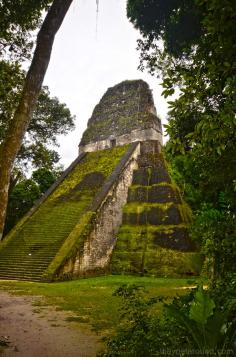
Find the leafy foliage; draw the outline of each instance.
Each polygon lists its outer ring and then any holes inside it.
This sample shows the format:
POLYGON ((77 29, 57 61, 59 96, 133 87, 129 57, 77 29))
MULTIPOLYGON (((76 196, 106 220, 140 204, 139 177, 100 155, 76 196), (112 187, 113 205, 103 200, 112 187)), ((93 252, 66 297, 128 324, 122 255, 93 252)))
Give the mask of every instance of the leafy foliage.
POLYGON ((216 306, 212 298, 209 297, 208 293, 204 292, 203 288, 199 287, 198 291, 196 292, 193 300, 191 303, 188 315, 182 312, 174 305, 166 306, 167 311, 180 323, 184 326, 187 333, 192 337, 196 351, 201 351, 203 356, 209 356, 210 351, 219 356, 226 353, 233 347, 233 337, 236 336, 236 328, 235 323, 227 322, 227 318, 229 313, 227 310, 220 310, 215 308, 216 306))
POLYGON ((16 185, 10 195, 8 205, 6 222, 5 229, 5 234, 14 226, 33 205, 40 196, 40 191, 38 185, 31 179, 26 179, 16 185))
POLYGON ((229 352, 233 355, 233 343, 236 333, 235 321, 231 322, 228 318, 229 314, 228 310, 224 308, 220 310, 215 304, 214 300, 200 287, 195 293, 191 292, 180 298, 175 298, 170 304, 164 304, 164 309, 162 313, 155 311, 154 306, 163 300, 160 298, 148 298, 144 296, 142 288, 134 285, 123 285, 116 291, 116 295, 122 297, 123 303, 120 312, 121 321, 117 335, 108 341, 107 350, 102 356, 112 357, 113 356, 163 356, 167 354, 186 356, 193 356, 200 353, 203 356, 208 356, 210 352, 218 356, 229 352))
POLYGON ((166 350, 172 343, 172 346, 178 348, 178 344, 182 344, 186 343, 185 336, 182 335, 183 331, 182 327, 178 328, 173 319, 168 317, 162 319, 159 315, 151 313, 156 303, 161 302, 163 298, 149 298, 145 297, 143 287, 134 285, 123 285, 113 294, 122 298, 122 304, 120 310, 120 323, 118 327, 118 331, 116 336, 108 340, 106 353, 101 355, 106 357, 121 356, 147 356, 162 355, 161 353, 162 349, 166 350), (173 341, 173 335, 175 335, 175 339, 173 341))
POLYGON ((30 179, 23 179, 13 187, 11 192, 10 192, 8 205, 6 221, 5 230, 5 234, 22 218, 49 187, 53 184, 60 174, 61 172, 56 170, 52 171, 45 168, 40 168, 33 172, 30 179))
POLYGON ((58 174, 57 172, 53 172, 45 168, 40 168, 32 173, 32 179, 38 184, 40 192, 43 193, 47 191, 55 181, 56 177, 57 179, 58 174))
POLYGON ((141 55, 141 62, 146 64, 151 72, 161 74, 163 78, 164 96, 167 97, 175 92, 175 87, 178 86, 180 90, 180 95, 178 99, 169 103, 170 107, 169 120, 167 131, 171 138, 169 148, 176 152, 191 149, 198 150, 202 149, 208 155, 219 155, 227 149, 235 149, 234 133, 236 124, 234 115, 235 101, 234 95, 236 82, 235 69, 235 22, 236 4, 228 0, 221 1, 217 0, 204 1, 198 0, 194 2, 176 1, 166 2, 160 1, 128 0, 128 15, 134 24, 149 41, 149 45, 143 45, 141 55), (191 26, 187 27, 185 31, 181 31, 181 13, 186 7, 188 2, 197 9, 191 12, 195 20, 200 19, 200 27, 205 35, 200 36, 200 32, 196 32, 195 41, 196 46, 192 46, 192 41, 185 39, 190 50, 186 58, 184 48, 181 48, 180 58, 175 58, 166 43, 166 39, 169 35, 169 24, 173 22, 177 30, 173 32, 172 40, 178 42, 178 36, 179 32, 184 35, 191 33, 191 26), (164 51, 156 41, 160 39, 164 40, 164 51), (146 15, 152 13, 151 17, 146 15))
POLYGON ((222 206, 215 208, 211 205, 207 204, 203 204, 196 216, 195 222, 192 228, 192 235, 197 241, 201 237, 202 250, 206 257, 205 264, 205 271, 211 279, 211 285, 216 285, 218 281, 224 280, 227 276, 233 274, 236 270, 236 252, 235 229, 236 225, 235 216, 232 212, 229 206, 222 208, 222 206))
MULTIPOLYGON (((48 87, 44 86, 38 99, 37 106, 33 114, 32 120, 25 135, 21 148, 16 160, 15 165, 19 170, 26 169, 31 166, 37 168, 44 167, 51 169, 59 160, 59 155, 52 147, 57 145, 57 136, 66 134, 74 128, 74 119, 66 105, 62 103, 55 97, 51 97, 48 87)), ((0 74, 3 80, 0 85, 0 144, 5 136, 20 97, 20 93, 24 79, 24 73, 17 64, 1 61, 0 64, 0 74)))
POLYGON ((127 4, 127 16, 137 29, 138 28, 145 39, 139 41, 139 45, 145 53, 153 47, 154 43, 160 39, 164 41, 165 46, 170 53, 175 56, 182 56, 184 51, 188 52, 191 47, 196 41, 202 32, 201 15, 194 1, 170 0, 171 1, 159 0, 129 0, 127 4))
POLYGON ((0 56, 8 56, 17 60, 27 58, 33 45, 32 37, 32 33, 40 24, 42 13, 52 1, 50 0, 42 0, 38 1, 32 0, 5 0, 0 2, 0 56))
POLYGON ((213 310, 215 307, 215 305, 212 299, 206 294, 204 292, 202 287, 200 287, 199 291, 196 292, 194 301, 193 302, 191 306, 190 311, 189 317, 193 320, 200 324, 205 325, 209 317, 213 314, 213 310))

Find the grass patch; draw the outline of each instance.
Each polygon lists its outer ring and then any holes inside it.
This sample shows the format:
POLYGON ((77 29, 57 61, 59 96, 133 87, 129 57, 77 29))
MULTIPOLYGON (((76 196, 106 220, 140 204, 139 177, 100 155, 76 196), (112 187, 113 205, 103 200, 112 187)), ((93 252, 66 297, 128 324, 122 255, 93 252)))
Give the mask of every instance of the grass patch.
POLYGON ((89 323, 89 321, 90 321, 88 317, 84 316, 70 316, 72 317, 67 317, 66 320, 68 322, 74 322, 85 323, 89 323))
POLYGON ((117 276, 106 276, 76 280, 67 282, 47 283, 20 282, 0 281, 0 290, 8 291, 13 294, 22 295, 28 295, 43 296, 42 302, 46 305, 55 305, 58 310, 73 311, 76 317, 70 319, 79 323, 83 326, 88 323, 93 330, 104 335, 110 334, 118 323, 120 301, 118 297, 113 296, 114 291, 123 284, 135 284, 144 286, 147 290, 148 296, 165 296, 167 300, 171 299, 175 296, 185 294, 186 290, 180 288, 187 286, 194 286, 197 282, 197 278, 185 279, 156 278, 150 277, 146 277, 124 276, 121 275, 117 276))

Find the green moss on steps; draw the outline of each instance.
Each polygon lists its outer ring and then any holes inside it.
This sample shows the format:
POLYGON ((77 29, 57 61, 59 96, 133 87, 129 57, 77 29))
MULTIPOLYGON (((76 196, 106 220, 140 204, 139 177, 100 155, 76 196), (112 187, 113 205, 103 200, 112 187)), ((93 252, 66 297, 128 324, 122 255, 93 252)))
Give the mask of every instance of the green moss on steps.
POLYGON ((136 226, 132 225, 122 225, 119 230, 119 234, 122 233, 127 233, 127 234, 131 233, 136 234, 140 234, 143 232, 147 232, 147 231, 151 233, 160 232, 158 231, 172 232, 174 228, 187 228, 188 226, 184 223, 177 225, 158 225, 160 226, 152 225, 140 225, 136 226))
POLYGON ((168 277, 195 276, 200 274, 203 258, 199 253, 193 252, 185 253, 159 247, 154 250, 148 249, 145 253, 140 251, 125 251, 123 250, 116 253, 112 260, 111 269, 114 274, 120 273, 127 274, 139 274, 152 275, 158 277, 168 277))
POLYGON ((74 258, 81 247, 83 247, 83 243, 90 232, 93 226, 93 222, 96 215, 95 212, 89 211, 82 216, 79 222, 74 228, 65 241, 49 266, 42 276, 42 280, 49 281, 53 280, 61 267, 71 258, 74 258))
POLYGON ((157 203, 139 202, 131 202, 126 204, 123 210, 124 213, 138 213, 147 212, 151 210, 153 208, 158 208, 164 211, 164 212, 168 210, 173 204, 172 202, 162 203, 157 203))
POLYGON ((112 272, 116 273, 120 272, 124 273, 145 274, 159 276, 169 276, 198 275, 202 264, 201 256, 197 253, 188 237, 187 229, 192 219, 191 211, 188 205, 184 203, 181 197, 179 189, 175 183, 170 183, 170 179, 165 169, 166 165, 162 155, 149 153, 140 156, 138 160, 139 166, 135 173, 133 183, 129 189, 128 197, 128 201, 123 210, 123 223, 120 228, 117 237, 117 241, 115 249, 113 253, 111 265, 112 272))
POLYGON ((82 240, 85 225, 84 221, 88 223, 89 207, 96 194, 100 189, 104 181, 109 177, 128 148, 129 147, 125 146, 87 154, 83 160, 72 170, 64 180, 38 208, 31 216, 23 219, 6 238, 6 241, 1 245, 0 256, 0 278, 37 280, 41 279, 42 275, 54 259, 54 262, 45 276, 52 277, 54 271, 56 272, 59 266, 59 261, 63 262, 71 256, 82 240), (70 237, 69 242, 64 245, 67 237, 70 237), (99 185, 97 180, 99 176, 99 185), (72 236, 69 235, 73 232, 72 236))

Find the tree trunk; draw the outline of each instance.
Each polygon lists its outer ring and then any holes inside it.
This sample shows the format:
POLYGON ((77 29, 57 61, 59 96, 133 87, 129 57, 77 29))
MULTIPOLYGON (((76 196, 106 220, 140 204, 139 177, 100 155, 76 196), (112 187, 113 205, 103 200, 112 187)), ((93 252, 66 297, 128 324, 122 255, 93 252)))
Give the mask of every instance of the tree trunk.
POLYGON ((7 206, 10 177, 14 161, 19 150, 25 133, 27 129, 33 113, 42 84, 50 59, 51 52, 55 36, 60 27, 67 12, 73 0, 54 0, 38 34, 36 46, 32 62, 26 77, 25 82, 20 101, 10 125, 5 139, 0 148, 0 241, 2 238, 7 206))

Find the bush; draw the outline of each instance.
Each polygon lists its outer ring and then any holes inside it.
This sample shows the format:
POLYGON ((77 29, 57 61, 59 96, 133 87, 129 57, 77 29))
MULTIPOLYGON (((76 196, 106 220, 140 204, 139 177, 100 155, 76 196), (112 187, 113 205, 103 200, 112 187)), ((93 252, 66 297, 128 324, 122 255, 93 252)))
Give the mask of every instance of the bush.
POLYGON ((209 293, 200 286, 197 291, 193 290, 184 296, 180 297, 174 299, 171 304, 164 304, 164 308, 162 313, 156 313, 153 307, 156 303, 162 301, 162 298, 148 298, 144 296, 142 287, 131 285, 122 285, 114 294, 123 298, 123 303, 120 312, 120 323, 115 336, 107 341, 107 351, 99 355, 104 357, 127 356, 135 357, 144 356, 164 356, 168 355, 191 356, 199 355, 206 356, 213 353, 217 356, 231 354, 233 355, 233 342, 236 337, 236 325, 235 321, 229 319, 230 311, 216 305, 209 293))

